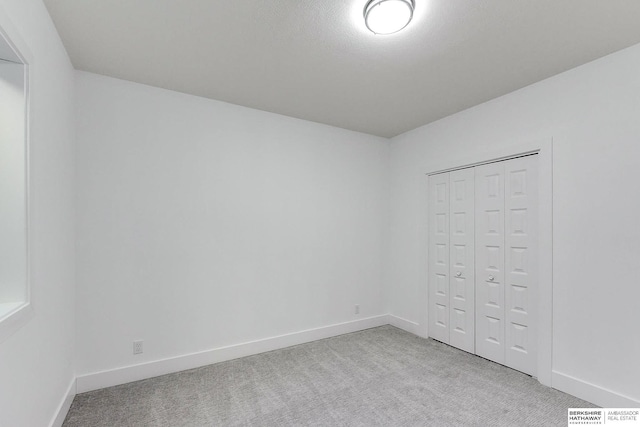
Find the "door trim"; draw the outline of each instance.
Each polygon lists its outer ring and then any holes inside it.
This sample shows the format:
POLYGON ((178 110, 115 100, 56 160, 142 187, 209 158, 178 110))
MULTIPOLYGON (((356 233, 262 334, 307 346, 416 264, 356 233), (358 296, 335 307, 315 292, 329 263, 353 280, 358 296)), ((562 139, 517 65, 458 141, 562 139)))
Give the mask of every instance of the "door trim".
MULTIPOLYGON (((457 158, 444 164, 436 159, 426 169, 425 176, 502 161, 533 154, 538 154, 538 202, 539 206, 538 229, 539 272, 538 295, 538 336, 537 379, 541 384, 551 387, 552 383, 553 314, 553 160, 553 138, 547 138, 509 146, 475 155, 457 158)), ((422 292, 426 299, 422 301, 420 308, 420 336, 429 337, 428 322, 428 279, 425 284, 427 292, 422 292)), ((429 207, 427 200, 427 212, 429 207)))

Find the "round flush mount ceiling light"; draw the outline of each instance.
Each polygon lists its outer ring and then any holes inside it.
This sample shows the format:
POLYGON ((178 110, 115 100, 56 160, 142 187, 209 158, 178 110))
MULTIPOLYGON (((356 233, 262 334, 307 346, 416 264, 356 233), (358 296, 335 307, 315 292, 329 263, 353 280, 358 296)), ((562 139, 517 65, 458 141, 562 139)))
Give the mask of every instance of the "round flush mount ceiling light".
POLYGON ((414 0, 369 0, 366 5, 364 11, 364 17, 367 28, 375 34, 383 34, 381 35, 391 34, 399 31, 406 27, 412 19, 415 6, 414 0))

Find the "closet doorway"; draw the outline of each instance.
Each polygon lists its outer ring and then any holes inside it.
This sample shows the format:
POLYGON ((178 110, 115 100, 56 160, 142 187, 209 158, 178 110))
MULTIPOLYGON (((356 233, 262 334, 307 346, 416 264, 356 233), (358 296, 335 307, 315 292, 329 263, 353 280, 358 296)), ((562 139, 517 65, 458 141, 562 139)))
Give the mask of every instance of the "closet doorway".
POLYGON ((537 377, 538 354, 538 155, 534 153, 514 158, 435 173, 429 176, 429 305, 428 310, 429 336, 437 340, 537 377))

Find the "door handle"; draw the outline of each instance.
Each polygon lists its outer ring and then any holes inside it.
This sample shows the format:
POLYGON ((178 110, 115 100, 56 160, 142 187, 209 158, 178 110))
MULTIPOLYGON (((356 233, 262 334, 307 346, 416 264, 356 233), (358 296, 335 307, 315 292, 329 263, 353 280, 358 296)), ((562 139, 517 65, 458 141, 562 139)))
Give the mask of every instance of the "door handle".
POLYGON ((494 276, 489 276, 488 280, 492 282, 495 280, 494 276))
POLYGON ((456 273, 457 278, 458 277, 460 277, 462 273, 459 271, 456 273))

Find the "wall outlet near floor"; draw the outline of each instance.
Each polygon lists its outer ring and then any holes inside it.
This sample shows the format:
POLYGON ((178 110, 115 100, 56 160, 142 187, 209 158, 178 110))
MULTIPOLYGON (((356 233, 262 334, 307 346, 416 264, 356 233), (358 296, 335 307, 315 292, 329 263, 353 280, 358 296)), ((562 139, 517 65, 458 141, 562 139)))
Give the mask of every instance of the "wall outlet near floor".
POLYGON ((360 305, 358 304, 357 303, 354 307, 354 314, 360 314, 360 305))
POLYGON ((143 353, 143 341, 134 341, 133 344, 133 353, 134 355, 143 353))

